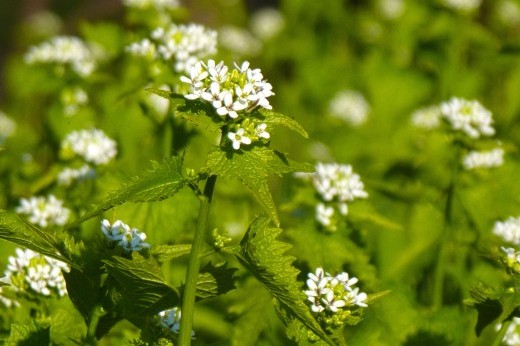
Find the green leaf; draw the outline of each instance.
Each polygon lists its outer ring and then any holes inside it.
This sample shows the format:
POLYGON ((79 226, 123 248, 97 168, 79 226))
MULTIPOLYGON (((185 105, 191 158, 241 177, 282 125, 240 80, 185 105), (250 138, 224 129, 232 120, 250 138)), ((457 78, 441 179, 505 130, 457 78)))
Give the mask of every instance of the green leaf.
POLYGON ((335 345, 329 337, 321 328, 310 312, 309 308, 305 303, 305 297, 302 290, 302 285, 297 279, 299 271, 291 265, 295 258, 284 253, 292 246, 275 239, 283 231, 278 228, 269 228, 270 219, 266 217, 260 217, 254 220, 240 243, 240 251, 237 257, 246 267, 278 301, 281 309, 291 314, 300 321, 309 329, 329 344, 335 345))
POLYGON ((505 305, 509 308, 504 311, 503 302, 501 302, 501 298, 506 297, 511 294, 509 294, 502 289, 498 290, 480 284, 470 290, 471 297, 465 301, 465 304, 470 306, 476 309, 478 313, 477 323, 475 327, 476 334, 478 337, 482 333, 483 329, 497 320, 504 321, 518 306, 518 304, 515 306, 505 305))
POLYGON ((159 201, 173 196, 185 185, 187 181, 182 175, 182 158, 175 156, 165 160, 165 162, 161 164, 153 162, 153 168, 134 178, 131 181, 109 195, 105 200, 88 211, 79 218, 74 224, 78 224, 116 206, 120 205, 127 202, 148 202, 159 201))
POLYGON ((83 345, 82 340, 86 334, 87 328, 83 322, 80 315, 72 308, 66 309, 60 308, 53 312, 51 319, 50 336, 52 341, 52 345, 83 345))
POLYGON ((197 100, 188 100, 183 95, 159 89, 150 88, 146 90, 154 93, 169 100, 173 109, 175 116, 185 120, 199 127, 201 127, 211 132, 219 132, 224 123, 222 119, 215 112, 214 108, 208 103, 197 100))
POLYGON ((157 263, 151 259, 146 259, 140 255, 134 252, 132 260, 116 256, 104 261, 109 273, 119 283, 123 295, 121 301, 124 317, 146 315, 151 315, 176 305, 179 301, 179 296, 175 289, 166 282, 157 263))
POLYGON ((264 109, 259 109, 255 114, 259 113, 262 117, 261 120, 268 125, 277 125, 286 127, 298 133, 305 138, 308 138, 308 134, 304 128, 297 122, 292 118, 276 112, 270 110, 264 109))
POLYGON ((225 268, 226 262, 216 265, 209 263, 201 269, 197 279, 196 290, 196 295, 197 299, 206 299, 229 292, 235 288, 235 282, 234 273, 238 270, 235 268, 225 268))
POLYGON ((279 225, 278 213, 268 186, 268 177, 272 175, 280 175, 296 171, 303 172, 314 172, 314 166, 304 163, 299 163, 291 160, 284 154, 266 147, 256 147, 249 150, 230 153, 220 150, 215 150, 209 153, 206 164, 204 169, 212 174, 219 175, 232 179, 236 179, 246 186, 257 200, 264 208, 276 225, 279 225))
POLYGON ((191 249, 191 244, 181 244, 177 245, 159 245, 152 247, 150 251, 152 256, 159 262, 163 263, 190 253, 191 249))
POLYGON ((5 341, 5 346, 46 346, 50 345, 50 328, 42 328, 36 321, 32 320, 29 324, 23 324, 15 323, 11 324, 11 329, 9 337, 5 341))
POLYGON ((68 272, 62 272, 66 283, 68 295, 73 304, 83 317, 87 325, 89 324, 91 316, 92 307, 98 303, 99 295, 99 287, 86 275, 81 271, 73 268, 68 272), (84 293, 88 291, 88 295, 84 293))
POLYGON ((50 231, 44 231, 12 212, 0 210, 0 239, 3 239, 22 247, 30 249, 39 253, 59 260, 73 266, 77 265, 70 259, 61 254, 61 245, 59 239, 50 231))

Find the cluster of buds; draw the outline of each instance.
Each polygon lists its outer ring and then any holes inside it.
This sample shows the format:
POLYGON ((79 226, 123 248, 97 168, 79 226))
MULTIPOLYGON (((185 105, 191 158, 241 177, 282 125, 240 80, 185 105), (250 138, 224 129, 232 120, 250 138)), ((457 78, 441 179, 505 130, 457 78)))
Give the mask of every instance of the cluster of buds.
POLYGON ((116 220, 112 225, 108 220, 104 219, 101 223, 101 230, 111 245, 115 244, 121 246, 125 252, 140 251, 145 248, 149 248, 151 245, 143 241, 146 239, 146 234, 142 232, 135 228, 131 228, 120 220, 116 220))
POLYGON ((227 124, 227 131, 226 135, 235 150, 239 150, 242 145, 249 145, 255 142, 269 139, 270 135, 266 124, 246 116, 257 108, 272 109, 267 98, 273 95, 271 84, 264 80, 260 69, 251 69, 247 61, 240 66, 234 64, 235 68, 231 70, 222 61, 217 64, 214 60, 210 60, 206 63, 199 60, 190 70, 189 77, 183 75, 180 80, 190 85, 190 92, 184 96, 190 100, 200 99, 211 104, 215 111, 227 124))
POLYGON ((354 277, 350 277, 348 273, 343 272, 335 276, 330 275, 321 268, 317 268, 315 273, 308 273, 307 288, 305 293, 310 303, 310 308, 315 315, 318 321, 328 326, 338 327, 347 323, 348 319, 356 314, 360 308, 366 308, 368 297, 366 293, 360 291, 355 285, 359 280, 354 277))

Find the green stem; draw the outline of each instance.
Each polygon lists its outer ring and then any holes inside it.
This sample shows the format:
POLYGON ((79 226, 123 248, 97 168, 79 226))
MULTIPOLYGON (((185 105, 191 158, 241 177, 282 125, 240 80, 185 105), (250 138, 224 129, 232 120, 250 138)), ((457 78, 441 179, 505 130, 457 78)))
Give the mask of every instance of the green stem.
POLYGON ((444 284, 446 265, 449 253, 447 248, 450 235, 452 220, 452 209, 455 184, 453 179, 448 188, 447 191, 446 203, 444 213, 444 227, 440 239, 440 247, 437 259, 437 263, 434 274, 433 301, 433 307, 435 311, 442 306, 444 291, 444 284))
POLYGON ((204 244, 204 240, 207 230, 208 218, 211 201, 217 176, 213 175, 207 179, 203 194, 200 198, 200 205, 196 228, 193 242, 188 262, 186 281, 182 297, 182 306, 181 310, 182 314, 180 329, 179 342, 179 346, 189 346, 191 343, 191 332, 192 328, 195 302, 196 284, 200 266, 200 255, 204 244))
POLYGON ((103 316, 104 312, 103 307, 100 305, 96 305, 92 308, 91 312, 91 316, 87 331, 86 342, 87 345, 97 345, 96 332, 97 326, 101 317, 103 316))
POLYGON ((498 346, 502 345, 502 341, 506 333, 508 328, 512 321, 510 319, 503 322, 500 329, 497 334, 492 344, 492 346, 498 346))

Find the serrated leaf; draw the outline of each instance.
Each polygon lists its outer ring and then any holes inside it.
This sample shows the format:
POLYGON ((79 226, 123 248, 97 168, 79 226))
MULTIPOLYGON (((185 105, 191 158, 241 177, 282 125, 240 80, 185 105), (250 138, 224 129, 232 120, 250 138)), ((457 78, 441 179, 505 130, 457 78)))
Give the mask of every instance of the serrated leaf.
POLYGON ((225 268, 226 263, 222 263, 214 266, 211 262, 206 265, 202 268, 197 278, 196 291, 196 295, 197 299, 206 299, 229 292, 235 288, 235 282, 234 273, 238 270, 235 268, 225 268))
POLYGON ((261 120, 268 125, 277 125, 286 127, 298 133, 305 138, 308 138, 308 134, 304 128, 296 121, 292 118, 276 112, 270 110, 264 109, 260 109, 257 111, 261 116, 261 120))
POLYGON ((11 329, 9 337, 5 341, 5 346, 46 346, 50 345, 50 328, 42 328, 35 320, 31 320, 29 324, 23 324, 15 323, 11 324, 11 329))
POLYGON ((80 223, 95 216, 100 214, 105 211, 127 202, 139 203, 137 202, 150 202, 163 200, 171 197, 181 189, 185 185, 187 181, 182 175, 182 158, 175 156, 165 160, 162 164, 153 162, 153 168, 134 178, 131 181, 109 195, 105 200, 88 211, 79 218, 74 224, 80 223))
POLYGON ((297 279, 299 271, 291 265, 295 258, 284 253, 292 246, 275 239, 283 231, 278 228, 269 228, 270 219, 266 217, 259 217, 253 221, 240 244, 240 251, 237 257, 246 267, 278 301, 282 309, 289 312, 323 340, 332 345, 334 344, 327 334, 322 330, 320 326, 310 313, 310 309, 304 302, 304 297, 302 297, 302 285, 297 279))
POLYGON ((230 153, 220 150, 215 150, 209 153, 206 164, 204 169, 212 174, 219 175, 232 179, 237 179, 247 188, 264 208, 276 225, 279 225, 278 213, 268 186, 268 176, 275 175, 281 176, 283 174, 297 171, 302 172, 314 172, 314 166, 304 163, 299 163, 289 159, 285 154, 265 147, 257 147, 246 151, 241 151, 230 153))
POLYGON ((191 244, 180 244, 178 245, 158 245, 151 248, 150 253, 158 262, 163 263, 190 253, 191 249, 191 244))
POLYGON ((208 103, 197 100, 188 100, 183 95, 163 90, 150 88, 146 90, 154 93, 166 99, 170 100, 175 116, 185 120, 195 125, 203 128, 211 132, 219 132, 224 123, 222 119, 215 112, 214 108, 209 105, 208 103))
POLYGON ((59 239, 50 231, 44 231, 12 212, 0 210, 0 238, 25 248, 30 249, 39 253, 59 260, 73 266, 77 265, 70 259, 62 254, 60 250, 61 246, 59 239))
POLYGON ((179 301, 179 296, 175 289, 168 284, 164 279, 160 269, 156 262, 151 259, 146 259, 140 255, 134 252, 132 259, 115 256, 104 262, 109 273, 117 282, 121 287, 122 297, 121 302, 123 314, 125 318, 142 315, 151 315, 176 305, 179 301))

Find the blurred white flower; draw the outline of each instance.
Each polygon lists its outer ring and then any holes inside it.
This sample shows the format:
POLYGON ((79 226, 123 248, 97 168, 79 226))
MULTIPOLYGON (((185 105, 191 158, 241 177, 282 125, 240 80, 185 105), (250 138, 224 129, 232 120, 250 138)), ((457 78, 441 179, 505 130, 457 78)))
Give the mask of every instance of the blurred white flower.
POLYGON ((128 7, 139 9, 146 9, 153 8, 157 10, 170 9, 174 9, 180 7, 180 4, 178 0, 123 0, 123 4, 128 7))
POLYGON ((27 199, 23 198, 20 200, 20 204, 15 210, 17 213, 26 215, 31 223, 44 227, 56 225, 62 226, 62 225, 66 224, 71 211, 63 206, 63 202, 52 195, 45 197, 41 196, 37 197, 32 197, 27 199))
POLYGON ((228 50, 241 56, 253 56, 257 54, 261 49, 262 43, 256 38, 247 30, 236 26, 227 25, 220 28, 218 32, 219 41, 220 45, 228 50))
POLYGON ((421 108, 413 112, 411 118, 412 123, 415 127, 424 129, 429 130, 435 129, 439 127, 441 123, 441 110, 439 106, 435 105, 425 107, 421 108))
POLYGON ((510 0, 500 0, 495 2, 496 6, 495 10, 498 17, 504 24, 512 26, 512 25, 516 25, 520 24, 520 4, 514 1, 510 0))
POLYGON ((86 92, 82 89, 78 87, 72 88, 67 88, 62 91, 60 97, 62 103, 64 107, 64 115, 71 116, 77 113, 80 107, 86 105, 88 102, 88 96, 86 92))
POLYGON ((68 36, 56 36, 50 40, 39 45, 31 47, 24 57, 26 63, 31 64, 44 64, 53 63, 65 65, 70 65, 73 71, 82 76, 89 76, 94 70, 96 66, 96 62, 93 52, 84 41, 76 37, 68 36))
POLYGON ((334 163, 329 164, 321 163, 316 164, 316 172, 313 178, 313 184, 316 190, 324 201, 331 201, 335 200, 339 202, 349 202, 353 201, 357 198, 367 198, 368 195, 364 189, 364 185, 358 174, 354 173, 351 165, 346 165, 334 163))
POLYGON ((480 168, 490 168, 497 167, 503 165, 504 159, 504 150, 500 148, 497 148, 492 150, 486 151, 472 151, 465 155, 462 160, 463 167, 467 170, 472 170, 480 168))
POLYGON ((363 95, 357 91, 349 90, 342 90, 336 94, 329 104, 329 113, 333 116, 342 120, 354 126, 358 126, 365 122, 370 111, 370 107, 363 95))
POLYGON ((10 137, 15 131, 17 126, 15 122, 1 111, 0 112, 0 144, 4 142, 6 138, 10 137))
POLYGON ((272 38, 282 31, 285 25, 285 21, 283 15, 277 10, 273 8, 265 8, 254 12, 251 17, 250 22, 250 26, 251 30, 254 35, 262 40, 268 40, 272 38))
MULTIPOLYGON (((510 324, 507 328, 506 332, 502 340, 502 345, 509 346, 520 346, 520 335, 517 330, 517 329, 520 325, 520 318, 516 317, 513 317, 510 324)), ((502 324, 497 324, 495 328, 497 331, 501 329, 502 324)))
POLYGON ((91 168, 88 164, 86 164, 78 168, 65 168, 58 173, 57 179, 58 185, 69 186, 75 181, 82 181, 88 179, 94 178, 96 175, 95 170, 91 168))
POLYGON ((394 20, 400 17, 404 12, 405 8, 405 4, 403 0, 379 0, 378 4, 379 6, 379 10, 384 17, 389 20, 394 20))
POLYGON ((471 12, 476 10, 480 7, 482 0, 442 0, 442 2, 445 6, 461 12, 471 12))
POLYGON ((68 134, 61 144, 62 150, 65 154, 65 156, 69 156, 70 153, 81 156, 86 161, 97 165, 109 163, 117 155, 116 142, 105 135, 104 131, 97 129, 92 129, 90 130, 84 130, 74 131, 68 134))
POLYGON ((502 238, 506 242, 518 245, 520 244, 520 217, 510 217, 504 221, 499 221, 495 222, 493 229, 493 233, 498 236, 502 238))

